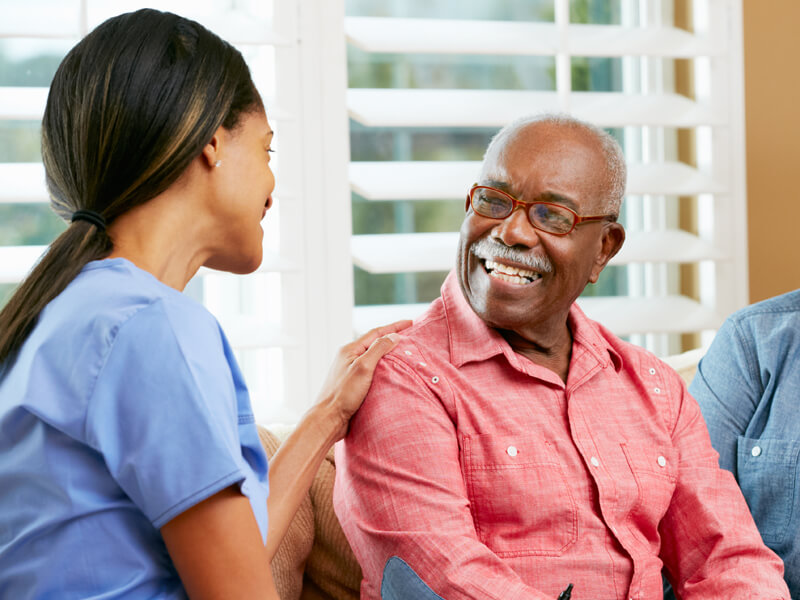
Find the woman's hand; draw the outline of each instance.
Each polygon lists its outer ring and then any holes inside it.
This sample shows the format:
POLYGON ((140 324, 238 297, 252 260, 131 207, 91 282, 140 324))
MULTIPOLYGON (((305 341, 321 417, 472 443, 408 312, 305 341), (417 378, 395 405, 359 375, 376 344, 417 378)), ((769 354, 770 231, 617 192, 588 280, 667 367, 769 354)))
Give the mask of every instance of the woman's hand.
POLYGON ((308 490, 321 463, 333 443, 341 439, 346 435, 350 419, 360 406, 370 387, 375 368, 381 357, 395 346, 398 340, 397 332, 409 326, 411 321, 399 321, 390 325, 374 329, 355 341, 342 347, 336 356, 320 395, 320 400, 305 414, 292 433, 282 444, 270 461, 269 470, 269 481, 270 493, 268 499, 269 524, 266 549, 268 560, 272 560, 304 495, 308 490))
POLYGON ((370 387, 374 371, 380 358, 395 346, 399 338, 396 333, 409 326, 412 321, 404 320, 372 330, 340 349, 332 365, 320 395, 319 406, 330 410, 337 428, 334 441, 342 439, 346 434, 350 418, 360 407, 370 387))

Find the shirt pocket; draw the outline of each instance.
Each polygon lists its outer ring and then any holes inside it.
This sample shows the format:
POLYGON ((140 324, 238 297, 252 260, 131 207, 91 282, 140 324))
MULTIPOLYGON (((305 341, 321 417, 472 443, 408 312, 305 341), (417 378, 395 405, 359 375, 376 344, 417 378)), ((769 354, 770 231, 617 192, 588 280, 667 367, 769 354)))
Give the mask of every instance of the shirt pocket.
POLYGON ((485 434, 464 436, 462 440, 466 483, 476 530, 481 541, 500 557, 536 556, 559 556, 577 540, 577 508, 554 443, 533 435, 503 435, 485 434))
POLYGON ((772 439, 753 439, 739 436, 738 440, 737 469, 739 484, 764 542, 773 546, 783 543, 787 534, 794 539, 797 530, 790 527, 793 517, 793 510, 796 496, 798 455, 800 451, 800 441, 791 441, 772 439))
POLYGON ((647 444, 629 441, 620 444, 635 482, 636 489, 629 513, 630 518, 635 524, 635 530, 641 533, 649 542, 659 543, 658 527, 670 505, 677 481, 677 460, 675 452, 670 448, 660 447, 656 444, 647 444))

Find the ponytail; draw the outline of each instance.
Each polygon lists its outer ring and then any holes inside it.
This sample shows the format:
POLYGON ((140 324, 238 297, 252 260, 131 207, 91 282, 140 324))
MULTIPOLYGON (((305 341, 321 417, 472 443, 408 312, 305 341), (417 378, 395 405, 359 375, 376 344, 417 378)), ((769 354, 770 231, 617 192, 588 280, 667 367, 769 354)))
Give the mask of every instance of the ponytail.
POLYGON ((75 221, 52 243, 28 276, 20 285, 0 313, 0 364, 12 357, 21 346, 33 329, 41 312, 48 303, 61 293, 83 268, 88 262, 107 257, 114 247, 106 231, 87 221, 75 221))

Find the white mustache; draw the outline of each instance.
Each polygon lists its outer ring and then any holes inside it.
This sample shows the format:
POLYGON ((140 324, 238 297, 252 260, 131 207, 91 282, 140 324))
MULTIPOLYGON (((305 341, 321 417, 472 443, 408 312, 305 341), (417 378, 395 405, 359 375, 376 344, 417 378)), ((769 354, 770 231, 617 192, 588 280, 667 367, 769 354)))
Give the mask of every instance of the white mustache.
POLYGON ((523 265, 531 270, 543 273, 550 273, 553 269, 551 261, 545 256, 527 254, 506 245, 491 238, 486 237, 472 244, 470 248, 470 252, 477 257, 484 260, 491 260, 501 258, 523 265))

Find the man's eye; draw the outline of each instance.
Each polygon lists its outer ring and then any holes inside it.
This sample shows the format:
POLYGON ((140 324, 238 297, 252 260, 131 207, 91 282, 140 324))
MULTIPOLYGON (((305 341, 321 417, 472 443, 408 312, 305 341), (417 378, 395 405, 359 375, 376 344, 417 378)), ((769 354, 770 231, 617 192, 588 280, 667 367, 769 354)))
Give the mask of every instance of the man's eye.
POLYGON ((498 196, 491 196, 483 194, 478 197, 478 201, 482 209, 492 214, 502 214, 508 210, 508 202, 505 198, 498 196))

